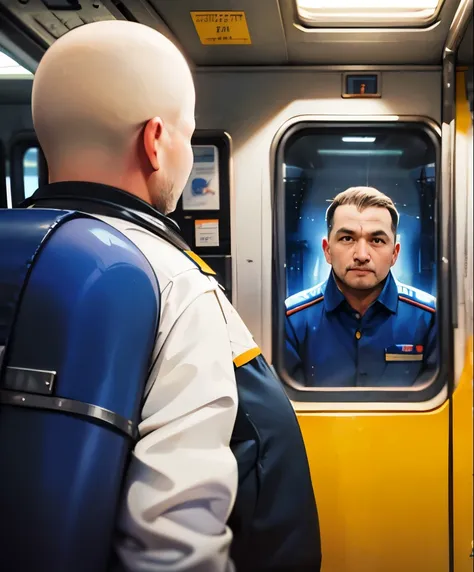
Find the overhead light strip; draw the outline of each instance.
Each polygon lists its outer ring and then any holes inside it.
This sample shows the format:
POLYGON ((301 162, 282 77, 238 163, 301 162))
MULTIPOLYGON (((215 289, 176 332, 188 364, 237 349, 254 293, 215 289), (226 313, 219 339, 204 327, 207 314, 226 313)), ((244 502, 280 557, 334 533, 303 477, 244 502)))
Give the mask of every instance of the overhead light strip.
POLYGON ((345 136, 347 137, 342 137, 342 141, 346 143, 372 143, 376 141, 376 137, 372 137, 364 136, 363 137, 359 136, 360 137, 354 136, 345 136))
POLYGON ((359 24, 362 26, 380 24, 381 26, 412 25, 429 24, 441 8, 442 0, 318 0, 296 0, 298 14, 302 22, 310 26, 324 27, 324 25, 339 26, 359 24))
POLYGON ((319 155, 332 156, 400 156, 404 153, 402 150, 390 149, 385 150, 355 149, 321 149, 317 151, 319 155))

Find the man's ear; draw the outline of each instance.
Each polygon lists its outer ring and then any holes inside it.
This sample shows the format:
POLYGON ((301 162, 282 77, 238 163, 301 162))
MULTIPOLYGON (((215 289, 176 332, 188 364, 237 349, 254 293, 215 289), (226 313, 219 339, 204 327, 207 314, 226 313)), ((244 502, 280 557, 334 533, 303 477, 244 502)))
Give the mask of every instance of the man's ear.
POLYGON ((394 248, 394 250, 392 258, 392 262, 391 266, 393 266, 396 262, 398 258, 400 250, 400 243, 397 243, 394 248))
POLYGON ((331 264, 331 257, 330 252, 329 243, 327 238, 323 238, 322 242, 322 246, 325 257, 326 260, 328 264, 331 264))
POLYGON ((158 171, 161 166, 158 157, 158 142, 163 133, 163 120, 159 117, 154 117, 148 121, 144 129, 143 136, 143 142, 146 155, 154 171, 158 171))

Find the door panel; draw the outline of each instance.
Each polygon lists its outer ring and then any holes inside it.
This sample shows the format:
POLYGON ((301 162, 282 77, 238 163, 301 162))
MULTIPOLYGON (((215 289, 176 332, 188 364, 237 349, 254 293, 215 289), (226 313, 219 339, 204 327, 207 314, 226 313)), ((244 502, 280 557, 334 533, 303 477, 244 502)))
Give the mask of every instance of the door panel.
POLYGON ((472 572, 474 563, 470 555, 471 544, 473 539, 473 521, 474 517, 473 506, 473 384, 473 344, 472 335, 467 345, 464 369, 458 386, 453 397, 453 474, 454 496, 454 557, 455 565, 454 572, 472 572))
POLYGON ((447 402, 436 410, 425 413, 379 414, 298 414, 308 454, 321 523, 323 559, 322 572, 448 572, 448 406, 447 402))
POLYGON ((470 559, 471 544, 474 537, 473 525, 474 519, 473 502, 473 474, 474 470, 473 461, 473 351, 472 324, 473 314, 473 245, 472 241, 473 207, 473 126, 465 82, 465 72, 458 71, 456 79, 456 192, 460 199, 465 194, 462 205, 458 205, 458 259, 459 263, 458 278, 461 293, 460 298, 465 303, 459 308, 460 324, 465 324, 465 332, 459 332, 460 343, 458 349, 462 351, 462 344, 466 339, 465 354, 460 356, 462 367, 458 385, 453 397, 453 474, 454 572, 472 572, 474 565, 474 557, 470 559))

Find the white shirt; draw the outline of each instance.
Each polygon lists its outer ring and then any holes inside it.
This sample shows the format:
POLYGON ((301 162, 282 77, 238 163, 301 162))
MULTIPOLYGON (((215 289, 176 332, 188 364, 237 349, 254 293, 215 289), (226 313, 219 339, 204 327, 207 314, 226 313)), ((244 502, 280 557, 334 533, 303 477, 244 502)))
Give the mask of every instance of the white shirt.
POLYGON ((136 444, 128 471, 122 508, 118 528, 125 535, 116 548, 123 566, 129 572, 232 572, 234 568, 228 557, 232 534, 226 524, 236 497, 238 477, 236 461, 229 446, 237 411, 237 393, 230 336, 222 308, 224 298, 216 281, 203 273, 185 254, 164 240, 133 224, 118 219, 100 216, 99 218, 123 233, 142 251, 155 271, 161 292, 161 316, 153 356, 154 364, 145 389, 145 398, 139 426, 139 440, 136 444))

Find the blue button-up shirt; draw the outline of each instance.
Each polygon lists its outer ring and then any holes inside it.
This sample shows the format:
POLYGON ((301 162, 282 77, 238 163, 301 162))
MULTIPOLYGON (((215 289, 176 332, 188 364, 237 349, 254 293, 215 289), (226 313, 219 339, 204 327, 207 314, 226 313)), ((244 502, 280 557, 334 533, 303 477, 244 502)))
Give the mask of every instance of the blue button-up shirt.
POLYGON ((434 297, 420 290, 396 282, 390 272, 387 278, 384 287, 378 298, 362 316, 352 309, 339 289, 332 273, 325 283, 289 297, 286 301, 286 318, 285 369, 296 381, 311 387, 399 387, 412 385, 430 378, 436 367, 437 358, 435 316, 436 309, 434 297))

